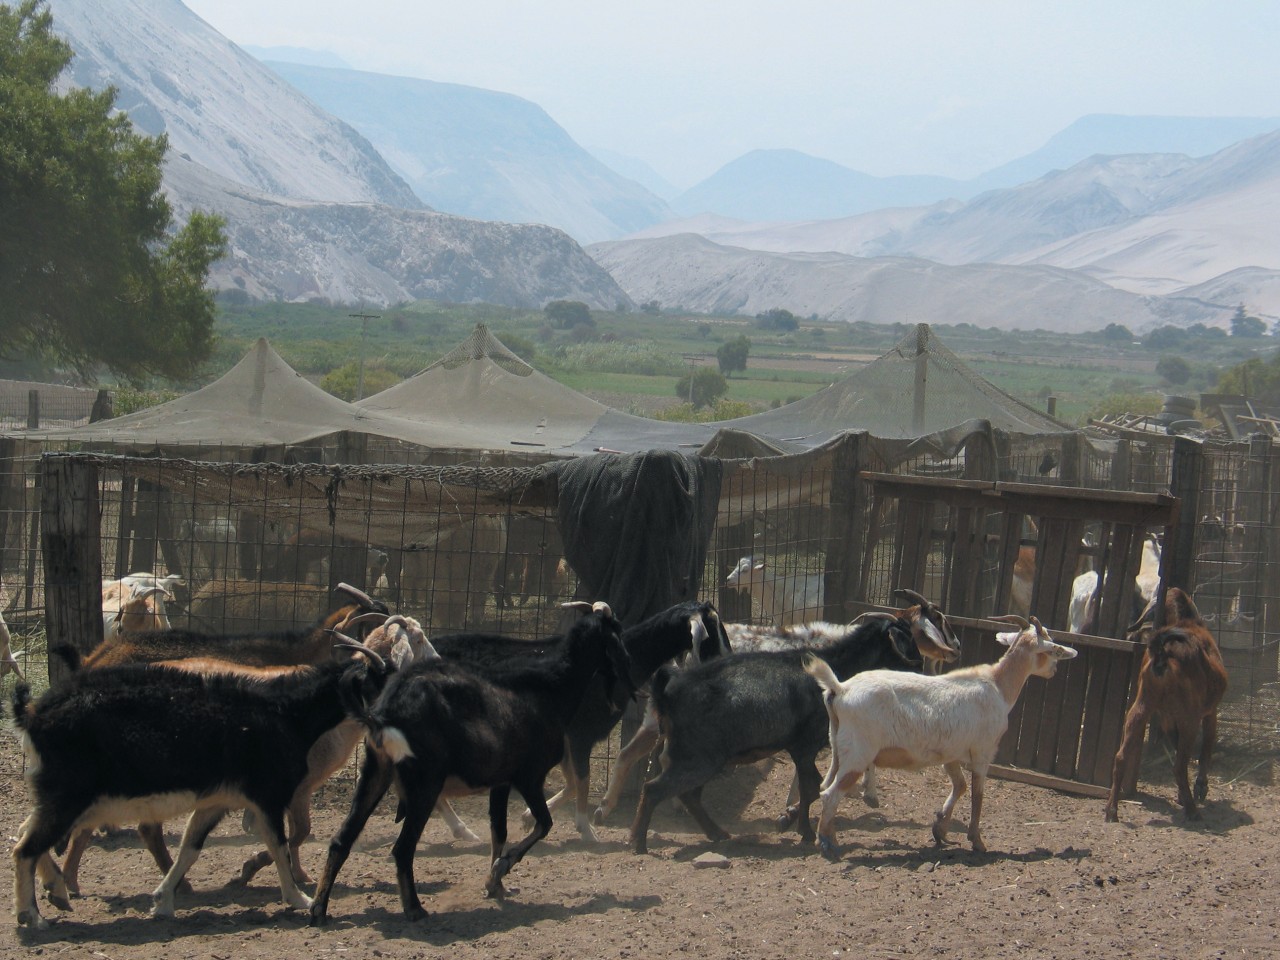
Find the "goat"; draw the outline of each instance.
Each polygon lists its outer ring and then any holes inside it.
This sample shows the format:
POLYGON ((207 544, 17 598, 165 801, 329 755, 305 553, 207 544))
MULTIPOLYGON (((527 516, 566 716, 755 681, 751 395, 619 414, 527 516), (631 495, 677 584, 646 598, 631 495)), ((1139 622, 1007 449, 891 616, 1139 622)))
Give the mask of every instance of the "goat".
POLYGON ((931 829, 936 845, 945 845, 955 803, 967 790, 962 766, 972 771, 971 817, 967 835, 975 852, 987 851, 979 830, 986 775, 1008 723, 1008 716, 1029 676, 1053 677, 1059 660, 1075 658, 1076 650, 1054 643, 1036 618, 1025 624, 1019 632, 997 633, 998 642, 1009 648, 997 663, 959 669, 939 676, 918 676, 890 670, 867 670, 841 682, 828 663, 815 654, 806 658, 805 671, 821 686, 830 724, 831 762, 822 787, 818 837, 821 850, 828 858, 837 856, 833 822, 838 803, 870 765, 915 770, 941 764, 951 780, 951 790, 931 829))
POLYGON ((418 840, 439 797, 449 789, 488 789, 492 861, 485 894, 497 898, 504 896, 503 878, 552 827, 543 792, 546 775, 563 757, 567 727, 597 674, 624 682, 629 670, 619 624, 606 603, 573 605, 589 612, 571 627, 554 652, 512 661, 504 671, 476 672, 467 665, 445 658, 414 666, 395 676, 363 717, 372 745, 366 752, 351 809, 333 840, 311 910, 311 925, 324 924, 333 883, 366 821, 394 779, 402 792, 405 814, 401 832, 393 847, 401 905, 408 920, 426 916, 414 886, 413 861, 418 840), (525 838, 507 849, 507 801, 514 786, 534 813, 535 825, 525 838))
MULTIPOLYGON (((123 820, 158 820, 193 811, 184 833, 182 853, 154 893, 154 915, 172 916, 174 892, 210 832, 228 808, 252 808, 277 868, 283 900, 293 907, 306 908, 311 902, 295 883, 284 833, 284 813, 307 774, 307 754, 314 742, 345 719, 350 686, 381 686, 387 670, 380 658, 369 656, 369 669, 345 659, 266 680, 224 675, 206 675, 138 663, 79 672, 32 703, 28 685, 18 684, 11 703, 21 735, 33 808, 14 850, 16 923, 47 928, 36 904, 34 876, 38 860, 48 865, 47 851, 69 833, 123 820)), ((52 866, 53 903, 69 909, 66 892, 52 866)))
MULTIPOLYGON (((1073 582, 1068 615, 1068 628, 1070 633, 1083 633, 1095 628, 1098 609, 1098 597, 1101 580, 1097 571, 1089 570, 1077 575, 1073 582)), ((1133 611, 1137 617, 1152 603, 1159 584, 1161 553, 1160 543, 1154 535, 1149 534, 1144 540, 1139 570, 1135 577, 1133 597, 1133 611)))
MULTIPOLYGON (((785 627, 761 626, 738 623, 723 624, 733 654, 748 652, 804 649, 831 643, 850 632, 854 626, 816 622, 785 627)), ((608 790, 594 814, 594 822, 599 826, 616 809, 632 768, 642 758, 649 755, 660 739, 659 718, 652 700, 647 703, 640 727, 628 743, 621 748, 610 773, 608 790)), ((870 770, 866 779, 865 799, 869 806, 879 806, 874 781, 870 770)), ((794 777, 787 805, 794 805, 798 800, 798 778, 794 777)), ((709 658, 703 657, 686 661, 687 665, 693 666, 709 658)))
POLYGON ((1189 819, 1199 819, 1196 801, 1203 803, 1207 796, 1209 767, 1216 737, 1217 710, 1227 688, 1228 676, 1216 641, 1189 595, 1173 586, 1167 590, 1164 602, 1165 623, 1158 628, 1147 628, 1146 645, 1134 702, 1126 714, 1122 740, 1113 764, 1112 780, 1105 810, 1106 821, 1117 822, 1119 794, 1134 779, 1147 724, 1158 717, 1163 733, 1172 734, 1177 746, 1174 767, 1179 802, 1189 819), (1201 748, 1194 792, 1189 783, 1188 764, 1199 727, 1201 748))
POLYGON ((0 677, 3 677, 5 673, 12 672, 16 675, 19 681, 24 681, 25 677, 11 648, 12 638, 9 627, 0 613, 0 677))
MULTIPOLYGON (((307 629, 279 633, 236 635, 213 635, 173 629, 159 632, 118 634, 107 638, 84 658, 71 645, 58 645, 52 652, 62 657, 72 671, 97 669, 125 664, 215 660, 223 665, 223 672, 229 671, 232 665, 262 668, 291 668, 304 665, 317 665, 333 659, 333 628, 348 629, 357 618, 370 613, 387 616, 386 606, 353 587, 342 583, 339 588, 351 601, 307 629)), ((140 837, 162 872, 168 872, 174 864, 164 843, 161 822, 145 819, 137 827, 140 837)), ((86 829, 73 835, 62 871, 69 890, 79 893, 78 869, 92 832, 86 829)), ((293 845, 295 851, 307 833, 305 829, 293 845)), ((299 871, 299 877, 305 882, 305 872, 299 871)))
MULTIPOLYGON (((608 736, 620 719, 631 694, 645 684, 661 664, 687 655, 693 661, 699 662, 729 653, 730 645, 716 608, 708 602, 689 601, 677 604, 623 631, 622 640, 630 668, 625 686, 619 690, 608 689, 602 677, 592 684, 567 727, 566 760, 561 764, 566 786, 547 802, 552 812, 572 798, 575 804, 575 825, 583 838, 594 843, 597 839, 589 818, 590 755, 593 748, 608 736)), ((550 642, 535 643, 492 636, 463 634, 434 638, 431 643, 441 655, 486 670, 496 667, 502 670, 509 658, 528 654, 546 655, 552 647, 550 642)))
POLYGON ((409 544, 402 556, 401 586, 404 605, 416 610, 430 607, 429 620, 433 631, 472 629, 484 622, 487 597, 492 590, 496 572, 507 550, 507 534, 505 517, 477 515, 457 526, 442 530, 432 543, 409 544))
POLYGON ((733 589, 744 589, 760 600, 762 617, 767 623, 778 626, 788 623, 802 622, 822 618, 824 611, 822 574, 798 574, 792 577, 781 576, 766 577, 766 559, 749 555, 741 558, 735 568, 726 578, 725 585, 733 589))
POLYGON ((183 584, 182 576, 175 574, 161 577, 153 573, 134 573, 118 579, 102 581, 102 602, 104 637, 109 638, 123 631, 135 633, 155 629, 166 629, 170 626, 164 601, 174 599, 173 587, 183 584))
POLYGON ((286 582, 263 582, 245 579, 227 579, 207 582, 192 595, 190 606, 190 620, 204 629, 227 633, 239 633, 287 629, 296 624, 321 617, 327 610, 331 591, 327 585, 286 582))
MULTIPOLYGON (((716 659, 695 668, 677 672, 668 667, 659 668, 650 684, 665 744, 661 772, 644 785, 630 835, 635 853, 646 853, 648 825, 657 803, 677 794, 711 840, 724 840, 729 835, 711 819, 701 804, 702 786, 726 765, 757 761, 783 750, 791 756, 801 783, 799 804, 778 821, 781 829, 797 818, 802 838, 814 839, 807 813, 820 785, 815 759, 827 741, 827 720, 815 683, 802 669, 803 650, 742 653, 716 659)), ((820 651, 844 676, 875 667, 909 670, 921 670, 925 658, 951 662, 958 656, 958 644, 943 612, 913 593, 906 596, 923 601, 893 614, 877 614, 820 651)))

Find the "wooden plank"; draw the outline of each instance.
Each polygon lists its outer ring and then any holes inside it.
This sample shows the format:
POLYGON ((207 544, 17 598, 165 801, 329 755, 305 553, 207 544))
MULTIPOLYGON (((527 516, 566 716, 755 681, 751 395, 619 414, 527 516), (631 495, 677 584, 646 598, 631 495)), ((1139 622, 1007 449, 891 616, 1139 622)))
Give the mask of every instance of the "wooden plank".
POLYGON ((1081 733, 1084 723, 1085 698, 1088 680, 1088 668, 1079 662, 1080 656, 1079 652, 1075 659, 1059 663, 1058 674, 1053 681, 1059 686, 1057 706, 1057 737, 1055 742, 1047 746, 1046 755, 1052 758, 1044 769, 1051 770, 1053 775, 1070 779, 1076 776, 1081 733))
POLYGON ((990 775, 994 777, 1101 799, 1108 797, 1107 788, 1001 764, 994 764, 989 769, 990 775))
POLYGON ((1023 523, 1022 513, 1010 512, 1005 514, 1003 529, 1001 535, 1001 555, 998 579, 998 587, 993 611, 998 615, 1003 611, 1008 611, 1011 607, 1012 585, 1015 566, 1021 544, 1021 531, 1023 523))
POLYGON ((1106 555, 1106 564, 1102 572, 1102 585, 1094 631, 1103 635, 1122 636, 1124 630, 1133 620, 1133 599, 1135 578, 1139 568, 1142 545, 1142 531, 1129 524, 1117 524, 1112 528, 1110 548, 1106 555))
POLYGON ((1127 656, 1116 653, 1107 655, 1110 661, 1101 706, 1097 712, 1096 751, 1093 770, 1080 772, 1082 780, 1110 786, 1113 761, 1122 736, 1124 718, 1129 705, 1134 655, 1127 656))

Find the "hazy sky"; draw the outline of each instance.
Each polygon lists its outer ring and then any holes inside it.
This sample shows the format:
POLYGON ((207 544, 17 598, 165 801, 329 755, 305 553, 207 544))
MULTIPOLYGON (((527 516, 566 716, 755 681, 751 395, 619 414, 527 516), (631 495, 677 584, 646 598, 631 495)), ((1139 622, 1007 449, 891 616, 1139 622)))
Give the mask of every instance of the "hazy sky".
POLYGON ((427 0, 183 0, 203 19, 236 43, 258 46, 293 46, 333 52, 356 69, 459 83, 512 93, 536 102, 585 147, 603 147, 642 159, 679 187, 687 187, 750 149, 788 147, 877 175, 924 173, 968 177, 1031 151, 1081 115, 1098 113, 1216 116, 1280 116, 1280 4, 1272 0, 696 0, 537 0, 427 0))

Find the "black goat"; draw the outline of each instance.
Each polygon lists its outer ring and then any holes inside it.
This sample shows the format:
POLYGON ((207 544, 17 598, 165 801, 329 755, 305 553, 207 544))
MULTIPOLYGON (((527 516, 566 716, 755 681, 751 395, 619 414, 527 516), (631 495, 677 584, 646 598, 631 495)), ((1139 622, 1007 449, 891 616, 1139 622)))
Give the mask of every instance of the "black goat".
MULTIPOLYGON (((72 671, 96 669, 133 663, 153 663, 212 658, 247 667, 291 667, 323 663, 334 659, 334 630, 346 630, 359 640, 387 618, 388 606, 356 588, 342 582, 334 589, 349 601, 313 624, 293 630, 239 634, 207 634, 178 628, 138 633, 122 633, 105 639, 83 660, 73 645, 59 644, 52 651, 62 657, 72 671)), ((143 822, 138 825, 138 835, 162 873, 168 873, 174 863, 165 844, 161 822, 143 822)), ((86 828, 74 834, 61 873, 69 891, 79 893, 78 870, 93 831, 86 828)), ((296 828, 291 847, 295 854, 307 831, 298 837, 296 828)), ((295 873, 299 882, 307 882, 305 871, 295 862, 295 873)), ((261 855, 251 862, 263 863, 261 855)), ((252 875, 247 862, 244 871, 252 875)))
POLYGON ((478 672, 467 665, 446 659, 420 662, 395 676, 364 717, 372 747, 367 750, 351 809, 332 842, 311 910, 311 925, 323 925, 334 880, 372 812, 394 779, 403 799, 404 821, 393 849, 402 908, 409 920, 426 916, 415 889, 413 863, 415 848, 438 798, 448 789, 488 789, 492 864, 485 892, 491 897, 503 896, 502 878, 552 826, 543 792, 546 775, 563 758, 566 728, 597 675, 603 675, 607 688, 629 673, 620 627, 606 603, 598 603, 570 629, 553 652, 512 662, 508 668, 478 672), (533 810, 535 823, 529 834, 507 850, 507 802, 514 787, 533 810))
MULTIPOLYGON (((672 606, 623 631, 622 642, 631 668, 624 682, 609 690, 601 674, 589 687, 578 710, 566 727, 566 760, 560 764, 567 785, 547 802, 552 812, 571 798, 575 804, 575 825, 583 838, 593 842, 597 839, 589 818, 590 755, 596 745, 607 738, 619 721, 633 692, 647 683, 659 665, 689 655, 693 662, 701 662, 730 653, 729 640, 716 608, 709 602, 689 601, 672 606)), ((506 670, 513 657, 548 654, 559 640, 532 642, 491 635, 458 634, 432 638, 432 646, 445 658, 463 662, 485 671, 495 668, 506 670)))
POLYGON ((32 704, 29 687, 20 683, 13 694, 13 708, 27 760, 27 779, 34 806, 13 852, 15 867, 15 916, 17 923, 47 927, 36 906, 34 874, 38 859, 56 905, 69 909, 64 888, 47 852, 71 832, 113 822, 158 821, 190 812, 180 855, 155 892, 155 915, 172 915, 174 890, 199 853, 205 838, 229 808, 246 807, 253 811, 279 874, 283 899, 293 907, 308 907, 311 901, 295 885, 284 829, 285 812, 308 772, 308 752, 315 741, 346 719, 351 687, 372 698, 386 677, 386 665, 374 655, 371 670, 356 662, 332 662, 265 681, 220 674, 203 675, 161 666, 131 665, 82 671, 32 704))
POLYGON ((783 750, 792 757, 799 782, 799 803, 778 821, 781 829, 797 818, 801 837, 811 842, 815 836, 807 814, 821 784, 815 758, 828 742, 828 719, 819 688, 803 667, 805 657, 814 653, 826 660, 841 679, 870 668, 922 670, 924 658, 950 662, 958 657, 958 645, 943 613, 918 594, 899 591, 919 603, 893 614, 876 614, 853 628, 845 637, 819 649, 739 653, 682 672, 660 667, 650 686, 665 742, 661 772, 644 785, 630 836, 635 853, 647 852, 647 829, 656 805, 677 795, 713 842, 729 836, 708 814, 701 804, 702 786, 726 765, 758 761, 783 750))

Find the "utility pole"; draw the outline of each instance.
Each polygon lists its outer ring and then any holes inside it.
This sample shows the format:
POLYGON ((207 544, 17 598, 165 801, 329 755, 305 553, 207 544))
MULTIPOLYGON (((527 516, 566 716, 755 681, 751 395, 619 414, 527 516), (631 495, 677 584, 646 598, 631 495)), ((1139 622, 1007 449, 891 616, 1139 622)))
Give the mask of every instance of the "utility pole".
POLYGON ((702 357, 698 354, 683 354, 682 357, 689 363, 689 391, 688 402, 692 407, 694 396, 694 373, 702 357))
POLYGON ((365 343, 367 336, 367 328, 369 319, 380 319, 382 315, 374 315, 361 312, 348 315, 352 318, 358 318, 362 320, 362 330, 360 346, 358 354, 358 377, 356 401, 363 399, 364 381, 364 365, 365 343))

